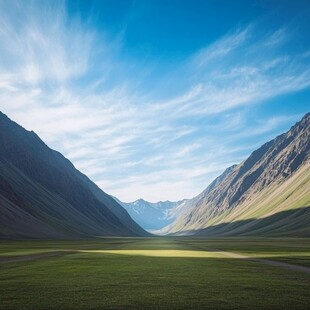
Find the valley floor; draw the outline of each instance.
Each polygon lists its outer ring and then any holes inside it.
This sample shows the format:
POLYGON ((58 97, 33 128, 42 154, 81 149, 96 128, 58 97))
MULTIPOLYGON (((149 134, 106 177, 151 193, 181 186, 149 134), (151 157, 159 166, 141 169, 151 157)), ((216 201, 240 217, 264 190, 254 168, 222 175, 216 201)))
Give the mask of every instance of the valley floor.
POLYGON ((309 287, 310 283, 310 239, 246 238, 211 239, 187 237, 156 237, 152 238, 106 238, 84 241, 0 241, 0 309, 86 308, 140 309, 165 308, 252 308, 305 309, 309 307, 310 301, 309 287))

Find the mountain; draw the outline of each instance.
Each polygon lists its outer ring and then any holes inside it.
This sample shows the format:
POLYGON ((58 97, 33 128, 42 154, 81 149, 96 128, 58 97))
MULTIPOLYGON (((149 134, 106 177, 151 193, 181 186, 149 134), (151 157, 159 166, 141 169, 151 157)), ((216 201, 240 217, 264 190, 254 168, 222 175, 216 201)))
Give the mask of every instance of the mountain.
POLYGON ((234 235, 293 235, 310 236, 310 175, 310 113, 308 113, 287 132, 268 142, 255 151, 244 161, 238 165, 230 167, 198 196, 190 200, 182 207, 176 220, 169 226, 164 229, 165 233, 186 234, 219 235, 225 236, 234 235), (277 216, 280 216, 281 222, 277 216))
POLYGON ((184 202, 172 210, 171 215, 174 220, 168 225, 157 231, 156 233, 164 235, 168 233, 173 233, 178 232, 178 225, 182 223, 187 222, 191 210, 195 208, 197 204, 221 182, 237 165, 233 165, 225 170, 222 174, 213 180, 204 191, 195 197, 191 199, 184 200, 184 202))
POLYGON ((127 203, 121 201, 114 197, 128 212, 130 215, 140 226, 149 231, 154 231, 159 230, 164 227, 171 223, 175 218, 174 210, 179 206, 183 204, 187 200, 176 201, 178 202, 165 201, 161 201, 154 203, 149 202, 142 199, 139 199, 133 202, 127 203))
POLYGON ((0 218, 0 238, 39 238, 79 238, 99 236, 143 236, 148 234, 133 221, 129 215, 115 200, 100 189, 87 177, 76 169, 71 162, 59 153, 49 148, 33 131, 29 132, 11 120, 7 116, 0 112, 0 205, 1 209, 0 218))

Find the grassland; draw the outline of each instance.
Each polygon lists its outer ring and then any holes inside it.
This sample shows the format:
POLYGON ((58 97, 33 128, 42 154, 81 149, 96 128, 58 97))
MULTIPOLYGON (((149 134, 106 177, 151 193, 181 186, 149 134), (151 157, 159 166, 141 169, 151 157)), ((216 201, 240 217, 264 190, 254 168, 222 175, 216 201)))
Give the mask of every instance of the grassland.
POLYGON ((153 309, 196 308, 247 308, 308 309, 310 301, 309 285, 310 281, 310 274, 276 266, 271 266, 258 261, 238 258, 239 254, 252 258, 267 259, 302 266, 310 266, 310 239, 267 239, 241 238, 215 239, 170 237, 172 238, 110 238, 80 241, 0 241, 0 308, 7 309, 83 308, 87 309, 96 308, 153 309), (61 254, 56 257, 46 257, 25 262, 1 262, 4 257, 15 257, 55 251, 61 254), (236 253, 236 257, 225 255, 226 251, 236 253))

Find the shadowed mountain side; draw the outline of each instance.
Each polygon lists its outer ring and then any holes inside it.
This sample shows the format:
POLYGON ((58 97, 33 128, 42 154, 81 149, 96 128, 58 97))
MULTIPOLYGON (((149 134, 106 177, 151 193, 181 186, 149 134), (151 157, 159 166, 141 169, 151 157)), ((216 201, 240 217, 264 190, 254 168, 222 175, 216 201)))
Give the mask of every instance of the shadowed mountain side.
POLYGON ((265 218, 244 220, 228 223, 224 223, 208 227, 207 229, 183 231, 178 233, 170 234, 173 236, 184 236, 188 235, 218 237, 241 236, 291 237, 310 237, 310 206, 292 210, 284 211, 277 213, 265 218))
POLYGON ((65 238, 99 236, 140 236, 149 234, 133 221, 129 215, 115 200, 105 193, 83 174, 74 167, 72 163, 61 154, 51 149, 33 132, 27 131, 0 112, 0 204, 1 208, 0 221, 0 238, 65 238))

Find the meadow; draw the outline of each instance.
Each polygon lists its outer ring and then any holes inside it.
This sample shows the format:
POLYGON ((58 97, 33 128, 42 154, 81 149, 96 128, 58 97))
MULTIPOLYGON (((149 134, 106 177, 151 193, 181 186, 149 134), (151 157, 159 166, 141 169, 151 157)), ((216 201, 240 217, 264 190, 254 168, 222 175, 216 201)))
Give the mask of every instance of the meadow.
POLYGON ((94 240, 64 241, 0 241, 0 309, 42 309, 46 308, 59 309, 81 308, 88 309, 102 308, 119 309, 137 309, 220 308, 224 309, 235 308, 250 308, 305 309, 309 307, 310 301, 309 285, 310 281, 310 239, 254 238, 238 238, 212 239, 185 237, 155 237, 151 238, 103 238, 94 240), (272 265, 269 261, 279 263, 281 265, 272 265))

